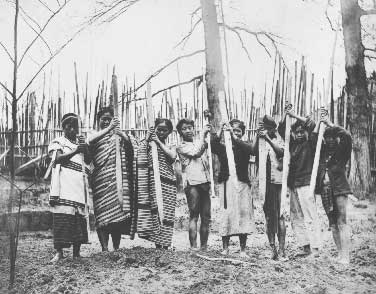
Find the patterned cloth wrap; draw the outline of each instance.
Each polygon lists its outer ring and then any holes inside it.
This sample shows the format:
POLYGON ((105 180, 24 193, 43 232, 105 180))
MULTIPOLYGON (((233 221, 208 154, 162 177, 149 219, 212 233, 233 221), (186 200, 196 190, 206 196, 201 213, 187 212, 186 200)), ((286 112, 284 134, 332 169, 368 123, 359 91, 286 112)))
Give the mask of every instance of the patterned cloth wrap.
POLYGON ((134 191, 133 178, 133 147, 131 142, 121 140, 120 147, 123 195, 121 204, 118 197, 116 173, 116 151, 113 133, 109 133, 89 147, 93 155, 93 161, 94 167, 92 180, 94 211, 96 219, 96 224, 98 228, 103 228, 110 225, 122 222, 125 226, 122 226, 121 233, 130 235, 133 239, 136 229, 137 216, 136 205, 136 199, 134 191), (128 213, 129 217, 125 218, 128 213))
POLYGON ((171 246, 174 224, 176 201, 176 180, 173 167, 173 161, 169 159, 162 149, 158 145, 158 158, 163 201, 163 210, 164 216, 163 223, 160 223, 156 195, 153 168, 153 163, 150 145, 146 141, 142 141, 139 146, 137 160, 138 182, 137 180, 138 203, 138 215, 137 230, 138 236, 163 246, 171 246))

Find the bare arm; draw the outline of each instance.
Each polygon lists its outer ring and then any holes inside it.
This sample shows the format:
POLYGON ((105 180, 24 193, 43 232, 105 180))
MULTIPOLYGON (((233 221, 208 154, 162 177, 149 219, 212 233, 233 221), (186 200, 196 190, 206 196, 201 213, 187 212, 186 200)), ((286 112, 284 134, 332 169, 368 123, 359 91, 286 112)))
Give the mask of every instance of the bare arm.
POLYGON ((170 159, 174 162, 177 156, 177 153, 175 148, 171 148, 166 145, 159 140, 157 136, 155 136, 156 138, 154 139, 153 137, 153 141, 157 142, 156 143, 169 158, 170 159))
POLYGON ((270 137, 266 134, 265 139, 270 145, 272 147, 278 158, 282 158, 284 155, 284 149, 278 145, 273 141, 272 141, 270 137))

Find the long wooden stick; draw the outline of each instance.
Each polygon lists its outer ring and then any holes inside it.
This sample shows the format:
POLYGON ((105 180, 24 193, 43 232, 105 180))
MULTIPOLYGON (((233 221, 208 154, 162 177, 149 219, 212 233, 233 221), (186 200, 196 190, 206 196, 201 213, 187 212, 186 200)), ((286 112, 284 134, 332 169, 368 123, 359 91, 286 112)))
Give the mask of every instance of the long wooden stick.
MULTIPOLYGON (((116 176, 117 192, 118 198, 121 208, 123 207, 123 195, 122 174, 121 160, 120 147, 120 140, 119 136, 115 134, 114 138, 115 142, 115 162, 116 176)), ((115 68, 114 66, 113 70, 111 86, 111 94, 113 103, 114 111, 114 115, 118 117, 118 96, 117 77, 115 74, 115 68)))
MULTIPOLYGON (((319 122, 320 124, 317 143, 313 165, 310 182, 310 195, 314 195, 316 183, 318 169, 322 142, 325 130, 325 126, 319 122)), ((337 28, 335 35, 334 44, 333 44, 331 60, 330 61, 330 67, 328 77, 327 88, 324 95, 325 95, 323 103, 322 103, 324 107, 328 100, 331 83, 329 82, 333 73, 333 69, 336 46, 339 28, 337 28)))
POLYGON ((196 254, 196 256, 202 259, 209 261, 216 261, 227 262, 231 263, 235 265, 246 264, 251 266, 260 267, 258 264, 249 262, 246 261, 229 258, 213 258, 199 254, 196 254))
MULTIPOLYGON (((84 187, 85 210, 85 216, 87 228, 88 238, 88 243, 90 243, 89 239, 90 233, 90 223, 89 206, 88 202, 89 198, 88 192, 88 181, 86 173, 86 166, 84 158, 84 154, 82 154, 81 162, 82 168, 82 175, 84 187)), ((77 102, 78 102, 79 93, 78 92, 77 68, 76 64, 74 61, 75 79, 76 88, 77 102)), ((82 126, 83 128, 81 117, 80 119, 80 114, 78 111, 78 127, 79 135, 82 135, 82 126)))
MULTIPOLYGON (((150 144, 152 152, 153 168, 154 179, 156 196, 158 211, 161 224, 164 218, 163 207, 163 203, 162 188, 161 184, 159 166, 158 151, 156 143, 152 141, 148 144, 150 144)), ((154 125, 154 111, 152 103, 152 98, 151 85, 150 80, 147 84, 147 113, 148 123, 149 127, 154 125)))
MULTIPOLYGON (((281 199, 281 215, 286 216, 288 216, 290 211, 289 207, 289 203, 287 197, 287 185, 288 177, 290 162, 290 150, 289 152, 290 140, 291 118, 289 115, 286 115, 285 134, 285 138, 283 164, 282 178, 281 199)), ((288 82, 287 99, 287 103, 291 102, 292 83, 292 79, 290 78, 288 82)))

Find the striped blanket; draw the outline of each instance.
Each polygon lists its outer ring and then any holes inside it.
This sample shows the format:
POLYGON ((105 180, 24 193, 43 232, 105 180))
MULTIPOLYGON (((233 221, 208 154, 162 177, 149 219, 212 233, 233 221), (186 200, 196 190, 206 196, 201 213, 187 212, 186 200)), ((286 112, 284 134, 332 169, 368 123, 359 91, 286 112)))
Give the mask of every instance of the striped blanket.
POLYGON ((146 141, 142 141, 139 147, 137 159, 137 163, 138 179, 137 183, 138 201, 138 211, 137 232, 139 237, 146 239, 162 246, 171 246, 173 232, 176 201, 176 181, 173 168, 173 163, 158 146, 158 156, 162 189, 164 218, 163 223, 160 223, 158 214, 152 160, 151 149, 149 145, 146 141))
POLYGON ((110 224, 122 222, 126 221, 126 214, 130 214, 130 218, 127 219, 127 224, 122 231, 123 234, 129 234, 133 239, 136 228, 136 211, 135 207, 136 201, 133 183, 133 148, 132 143, 122 140, 120 145, 121 155, 123 194, 123 201, 121 204, 118 198, 116 181, 115 144, 114 136, 107 134, 97 142, 90 146, 93 157, 94 168, 92 178, 92 182, 94 209, 96 219, 96 223, 98 228, 104 227, 110 224))

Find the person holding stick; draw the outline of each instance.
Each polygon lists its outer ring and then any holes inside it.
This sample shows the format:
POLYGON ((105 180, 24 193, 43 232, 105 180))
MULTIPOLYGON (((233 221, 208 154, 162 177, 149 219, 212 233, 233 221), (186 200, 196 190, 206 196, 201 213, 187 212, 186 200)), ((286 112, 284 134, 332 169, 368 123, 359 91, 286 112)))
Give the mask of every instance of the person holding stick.
MULTIPOLYGON (((319 124, 316 124, 312 119, 301 117, 294 113, 291 104, 286 106, 285 114, 297 120, 291 126, 291 134, 289 150, 291 155, 288 179, 288 186, 290 190, 290 211, 292 223, 292 227, 296 235, 300 251, 295 255, 300 256, 306 256, 312 254, 317 257, 319 253, 319 249, 321 244, 320 239, 320 226, 314 193, 310 193, 310 182, 315 152, 317 137, 315 135, 318 131, 319 124)), ((278 131, 282 138, 284 138, 285 130, 285 120, 278 126, 278 131)))
POLYGON ((137 233, 139 237, 154 242, 157 248, 167 249, 171 247, 173 234, 176 202, 176 180, 173 165, 177 156, 175 148, 168 145, 166 141, 173 130, 173 125, 169 119, 157 118, 155 122, 154 126, 150 128, 146 136, 145 140, 141 141, 138 151, 137 160, 138 179, 137 181, 138 203, 138 212, 137 233), (162 223, 159 222, 156 195, 155 183, 153 169, 152 153, 150 143, 152 141, 156 142, 158 153, 158 158, 163 200, 163 213, 164 217, 162 223))
POLYGON ((111 234, 114 251, 119 249, 122 234, 130 235, 133 240, 136 229, 136 221, 137 213, 135 208, 136 202, 134 190, 133 163, 134 150, 129 137, 120 130, 120 123, 118 118, 114 116, 114 111, 112 107, 104 107, 97 113, 98 131, 92 135, 89 139, 90 150, 92 154, 94 167, 93 171, 92 180, 93 199, 97 230, 98 237, 102 247, 102 251, 108 251, 108 247, 109 235, 111 234), (123 196, 121 202, 118 195, 116 179, 115 158, 115 134, 121 138, 120 144, 120 148, 123 196))
POLYGON ((195 129, 193 120, 185 118, 179 121, 176 128, 182 139, 181 144, 177 147, 177 151, 182 167, 183 185, 187 200, 190 215, 189 222, 189 237, 191 250, 197 250, 197 226, 198 218, 201 217, 200 236, 201 250, 206 251, 211 217, 210 181, 209 165, 206 151, 207 145, 205 138, 211 129, 210 125, 206 125, 200 135, 199 140, 194 140, 195 129))
POLYGON ((229 255, 229 242, 231 236, 239 236, 240 246, 240 256, 247 258, 248 256, 246 252, 247 235, 251 234, 254 230, 254 218, 253 199, 250 182, 248 174, 248 168, 250 156, 256 154, 256 148, 255 144, 245 142, 241 140, 245 133, 245 123, 237 119, 233 119, 228 124, 224 124, 222 129, 218 135, 212 138, 212 152, 218 155, 220 163, 220 172, 218 178, 218 182, 222 184, 219 187, 221 215, 221 231, 223 247, 222 255, 229 255), (228 164, 225 145, 220 142, 222 133, 227 130, 231 131, 232 145, 236 170, 236 176, 235 181, 231 181, 229 174, 228 164))
POLYGON ((318 176, 318 193, 321 195, 323 206, 328 218, 334 241, 338 251, 338 262, 344 264, 350 264, 350 238, 351 230, 346 220, 347 216, 346 211, 347 209, 348 195, 353 193, 352 192, 346 176, 346 163, 351 159, 352 143, 351 134, 343 128, 334 124, 323 114, 321 121, 326 127, 324 134, 324 141, 322 146, 318 176))
MULTIPOLYGON (((48 147, 48 153, 52 160, 51 164, 52 168, 51 183, 49 202, 52 207, 53 217, 53 233, 54 247, 57 253, 50 262, 55 263, 63 258, 63 249, 68 248, 73 244, 73 258, 80 258, 80 245, 88 242, 88 234, 85 216, 85 183, 82 176, 82 152, 84 155, 84 163, 89 164, 91 160, 84 137, 78 135, 78 116, 73 113, 67 113, 62 118, 61 122, 64 133, 64 135, 53 140, 48 147)), ((84 170, 88 173, 88 167, 84 170)))
POLYGON ((282 161, 284 153, 284 142, 277 132, 277 124, 271 116, 265 115, 260 123, 258 133, 258 137, 264 138, 267 143, 266 146, 267 151, 266 172, 266 186, 265 201, 263 207, 266 223, 266 231, 268 239, 272 252, 271 259, 276 260, 279 258, 286 260, 285 246, 286 230, 284 215, 281 215, 281 201, 282 179, 282 161), (275 243, 275 235, 277 235, 279 244, 279 249, 278 252, 275 243))

